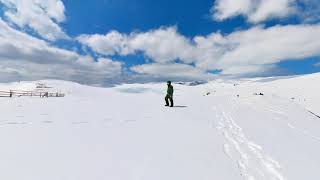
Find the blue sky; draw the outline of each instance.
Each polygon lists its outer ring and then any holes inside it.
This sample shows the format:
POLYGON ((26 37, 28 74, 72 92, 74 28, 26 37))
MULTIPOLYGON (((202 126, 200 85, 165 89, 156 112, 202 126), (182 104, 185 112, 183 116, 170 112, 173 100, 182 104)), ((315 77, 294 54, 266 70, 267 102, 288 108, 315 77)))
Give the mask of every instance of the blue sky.
POLYGON ((34 0, 0 0, 2 29, 0 36, 4 42, 0 46, 8 50, 0 53, 0 66, 6 68, 0 74, 4 76, 0 81, 7 81, 21 79, 32 79, 53 78, 69 80, 92 84, 106 84, 110 82, 135 81, 160 81, 168 79, 179 80, 207 80, 224 77, 230 77, 234 78, 247 77, 304 74, 319 72, 320 52, 319 38, 320 28, 320 3, 315 0, 261 0, 254 3, 249 0, 240 0, 236 2, 229 0, 204 0, 200 1, 192 0, 163 0, 159 1, 141 0, 93 0, 89 1, 49 0, 38 2, 34 0), (12 35, 19 32, 20 39, 12 35), (45 54, 50 54, 57 59, 50 58, 45 54), (21 42, 24 46, 17 46, 21 42), (30 42, 20 40, 25 39, 30 42))
POLYGON ((165 0, 160 1, 140 0, 134 0, 130 1, 126 0, 98 0, 96 1, 83 1, 79 2, 71 1, 64 1, 65 5, 68 10, 66 14, 68 17, 68 21, 64 26, 69 33, 76 36, 80 34, 100 33, 102 34, 115 29, 123 33, 129 33, 135 30, 146 31, 158 28, 161 26, 168 26, 177 25, 181 33, 187 36, 205 35, 217 30, 223 30, 226 32, 231 32, 234 28, 234 27, 243 25, 243 23, 238 20, 232 20, 225 23, 220 23, 212 21, 208 7, 209 7, 213 4, 212 0, 204 0, 200 1, 192 0, 181 1, 179 0, 175 1, 165 0))

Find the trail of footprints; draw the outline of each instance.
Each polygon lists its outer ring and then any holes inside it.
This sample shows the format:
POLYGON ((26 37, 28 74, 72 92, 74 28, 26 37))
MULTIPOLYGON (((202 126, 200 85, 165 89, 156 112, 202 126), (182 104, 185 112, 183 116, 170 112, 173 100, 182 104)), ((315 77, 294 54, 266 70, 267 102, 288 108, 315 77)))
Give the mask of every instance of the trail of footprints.
POLYGON ((216 114, 218 121, 219 119, 217 128, 221 131, 226 140, 226 144, 224 144, 224 152, 231 160, 235 162, 239 170, 242 177, 246 180, 285 180, 284 176, 281 173, 281 167, 279 163, 263 152, 263 148, 256 144, 250 141, 245 135, 241 128, 236 124, 231 116, 223 111, 218 111, 218 108, 213 108, 216 110, 216 114))

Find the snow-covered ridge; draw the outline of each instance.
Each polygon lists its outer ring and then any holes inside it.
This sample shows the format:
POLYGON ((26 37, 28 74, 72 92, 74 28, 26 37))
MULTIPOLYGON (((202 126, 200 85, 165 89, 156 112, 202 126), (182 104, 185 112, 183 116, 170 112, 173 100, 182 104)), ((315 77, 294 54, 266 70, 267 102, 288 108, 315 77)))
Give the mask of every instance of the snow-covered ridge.
POLYGON ((130 180, 134 179, 145 180, 193 180, 197 179, 206 180, 218 179, 223 180, 315 180, 320 178, 319 170, 320 164, 320 118, 316 116, 320 115, 320 73, 302 76, 275 78, 262 78, 235 80, 217 80, 195 86, 187 84, 174 84, 175 91, 174 96, 176 107, 170 108, 164 106, 164 97, 166 90, 166 83, 133 84, 125 84, 110 88, 92 87, 64 81, 50 80, 31 82, 21 82, 0 84, 0 90, 34 90, 38 83, 42 83, 54 90, 65 93, 66 97, 58 98, 20 97, 0 98, 1 115, 0 120, 0 170, 0 179, 13 180, 104 180, 130 180))

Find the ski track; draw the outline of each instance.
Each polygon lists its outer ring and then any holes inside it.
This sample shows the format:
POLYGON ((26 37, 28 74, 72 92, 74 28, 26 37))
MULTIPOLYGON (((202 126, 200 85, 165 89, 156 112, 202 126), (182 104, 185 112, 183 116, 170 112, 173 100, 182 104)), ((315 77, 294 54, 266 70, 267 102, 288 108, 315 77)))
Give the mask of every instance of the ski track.
POLYGON ((292 124, 288 123, 288 126, 292 129, 301 134, 312 139, 317 140, 315 141, 320 142, 320 138, 313 135, 307 131, 305 130, 301 130, 303 129, 298 128, 292 124))
POLYGON ((251 108, 254 108, 258 110, 261 109, 263 109, 275 114, 276 114, 287 119, 288 119, 288 115, 284 112, 283 111, 281 107, 277 106, 271 106, 267 104, 262 105, 264 106, 259 106, 259 108, 257 108, 255 102, 250 101, 246 101, 248 102, 244 103, 250 105, 251 108))
POLYGON ((238 168, 242 177, 247 180, 285 180, 284 176, 280 172, 281 168, 280 164, 276 161, 264 153, 262 147, 249 140, 245 135, 241 127, 236 124, 231 116, 222 110, 220 111, 214 107, 218 121, 217 129, 221 131, 227 142, 224 146, 224 152, 232 161, 236 162, 238 168))
MULTIPOLYGON (((320 137, 315 136, 313 135, 309 132, 305 130, 299 128, 293 125, 292 123, 288 123, 288 127, 301 134, 314 140, 318 142, 320 142, 320 137)), ((282 111, 280 107, 267 105, 262 106, 259 108, 262 108, 266 110, 279 115, 279 116, 286 117, 284 118, 290 121, 290 119, 288 115, 282 111)), ((320 118, 320 116, 319 116, 311 111, 306 109, 306 111, 313 115, 314 116, 318 118, 320 118)), ((252 103, 250 103, 251 107, 255 108, 254 104, 252 103)))

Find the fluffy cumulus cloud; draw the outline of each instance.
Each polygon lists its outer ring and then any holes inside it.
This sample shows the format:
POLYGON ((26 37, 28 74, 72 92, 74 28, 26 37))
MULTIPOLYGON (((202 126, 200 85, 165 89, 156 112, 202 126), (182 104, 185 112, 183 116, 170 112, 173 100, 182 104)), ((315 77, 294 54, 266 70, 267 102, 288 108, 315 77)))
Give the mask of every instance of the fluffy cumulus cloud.
MULTIPOLYGON (((320 42, 317 37, 320 32, 320 25, 288 25, 286 26, 277 26, 266 28, 259 26, 254 27, 247 30, 237 31, 226 35, 219 33, 213 33, 206 36, 197 36, 193 38, 188 38, 178 33, 175 27, 162 28, 146 32, 130 34, 124 34, 116 33, 120 38, 115 41, 108 41, 104 42, 111 34, 101 35, 85 35, 78 37, 79 41, 95 50, 99 53, 107 55, 110 54, 133 54, 138 51, 142 52, 154 62, 154 64, 138 66, 133 68, 134 71, 140 73, 147 73, 154 76, 154 72, 164 71, 166 67, 183 77, 185 72, 197 76, 200 74, 206 75, 206 72, 214 70, 221 70, 223 75, 233 75, 237 76, 250 75, 262 75, 274 70, 279 62, 286 60, 302 60, 306 58, 320 55, 320 42), (107 43, 115 45, 113 47, 105 46, 107 43), (194 70, 190 71, 184 71, 187 67, 194 70), (177 59, 182 66, 176 65, 177 59)), ((162 74, 168 74, 167 72, 162 74)))
POLYGON ((206 79, 209 77, 205 70, 190 65, 193 61, 195 47, 192 44, 191 40, 178 33, 176 27, 165 27, 157 29, 142 33, 122 34, 116 31, 112 31, 104 35, 82 35, 77 38, 82 44, 90 47, 98 53, 105 55, 115 55, 113 54, 124 55, 134 54, 141 52, 148 58, 155 62, 154 63, 135 66, 130 69, 138 74, 150 75, 150 78, 155 79, 162 79, 159 77, 177 79, 183 79, 200 79, 198 78, 206 79), (174 60, 181 60, 183 63, 177 64, 174 60), (189 63, 190 64, 182 64, 184 63, 189 63))
POLYGON ((162 63, 166 63, 176 59, 179 59, 185 62, 187 62, 191 60, 190 52, 192 52, 193 48, 188 39, 178 33, 176 27, 171 27, 167 28, 162 28, 144 33, 139 33, 131 35, 130 41, 129 42, 129 46, 136 51, 140 51, 144 52, 146 56, 158 62, 162 63))
POLYGON ((69 38, 63 31, 59 25, 59 23, 63 22, 66 18, 64 14, 65 10, 64 3, 60 0, 0 0, 0 5, 1 3, 6 6, 4 14, 7 20, 13 23, 21 28, 30 28, 44 38, 48 40, 54 40, 64 38, 69 38))
MULTIPOLYGON (((292 25, 290 26, 275 26, 270 28, 256 27, 246 30, 232 33, 214 42, 222 45, 214 48, 222 49, 219 53, 217 61, 215 64, 218 68, 223 69, 224 73, 229 72, 230 74, 241 73, 256 73, 260 72, 259 67, 269 67, 285 60, 302 60, 308 57, 318 56, 320 53, 320 43, 317 38, 315 38, 320 31, 320 25, 292 25), (236 71, 229 71, 235 67, 240 67, 235 69, 236 71), (251 66, 253 70, 246 69, 251 66)), ((211 41, 209 35, 204 41, 208 40, 211 41)), ((208 65, 209 61, 205 61, 204 66, 208 65)))
POLYGON ((305 21, 313 21, 319 19, 319 15, 320 9, 318 0, 236 0, 238 1, 230 0, 216 0, 211 10, 214 20, 221 21, 237 16, 241 15, 246 17, 250 23, 257 23, 262 22, 269 19, 279 18, 283 18, 287 17, 291 15, 295 15, 301 17, 305 21))
POLYGON ((94 34, 96 35, 82 35, 77 38, 81 43, 90 47, 97 52, 106 55, 112 55, 117 54, 124 55, 133 54, 139 52, 144 52, 147 57, 152 59, 158 62, 164 63, 169 62, 176 59, 182 59, 185 61, 191 60, 189 55, 193 48, 188 39, 178 33, 176 27, 170 27, 166 28, 161 28, 147 32, 143 33, 122 34, 116 31, 112 31, 104 35, 94 34))
POLYGON ((71 51, 50 46, 47 42, 36 38, 11 28, 7 23, 0 19, 0 81, 35 79, 51 78, 60 79, 71 80, 83 83, 98 84, 103 84, 106 80, 118 77, 122 72, 122 63, 102 58, 95 60, 89 56, 83 56, 71 51))
POLYGON ((187 81, 198 80, 208 80, 212 79, 217 76, 210 74, 205 71, 190 65, 178 63, 163 64, 161 63, 151 63, 153 64, 149 64, 139 65, 131 67, 131 70, 141 75, 145 75, 150 78, 155 79, 161 79, 165 78, 175 80, 183 80, 187 81))
POLYGON ((94 35, 82 35, 77 38, 77 40, 92 47, 94 51, 98 52, 105 55, 112 55, 116 54, 127 55, 134 52, 133 51, 129 46, 128 48, 128 37, 116 31, 111 31, 111 32, 105 35, 96 34, 94 35))

